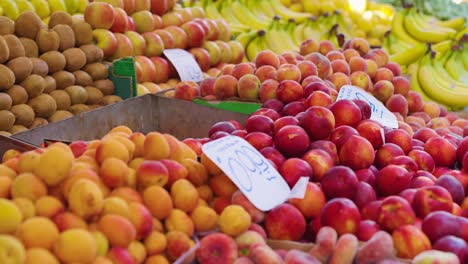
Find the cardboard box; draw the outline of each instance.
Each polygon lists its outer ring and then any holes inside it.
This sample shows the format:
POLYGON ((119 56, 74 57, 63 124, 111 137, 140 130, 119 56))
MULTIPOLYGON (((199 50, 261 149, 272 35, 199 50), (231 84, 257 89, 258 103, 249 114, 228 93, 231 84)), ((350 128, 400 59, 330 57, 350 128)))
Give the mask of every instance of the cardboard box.
POLYGON ((146 133, 153 131, 157 131, 171 134, 180 139, 192 137, 207 137, 209 130, 214 123, 221 121, 232 120, 236 120, 243 124, 249 115, 204 106, 181 100, 150 94, 132 98, 110 105, 77 115, 71 118, 13 135, 12 137, 38 146, 46 139, 69 141, 98 139, 102 137, 110 130, 114 127, 120 125, 125 125, 129 127, 134 131, 146 133))

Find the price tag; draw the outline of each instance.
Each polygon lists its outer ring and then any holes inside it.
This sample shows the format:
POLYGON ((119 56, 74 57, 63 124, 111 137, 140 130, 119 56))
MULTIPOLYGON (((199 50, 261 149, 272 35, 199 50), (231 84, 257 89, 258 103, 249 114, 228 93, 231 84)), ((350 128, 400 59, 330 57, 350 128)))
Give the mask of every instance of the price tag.
POLYGON ((172 64, 175 68, 179 75, 181 81, 185 81, 202 82, 202 72, 198 64, 192 55, 192 54, 182 49, 166 49, 162 52, 172 64))
POLYGON ((368 102, 371 108, 371 115, 370 119, 380 122, 383 126, 391 128, 398 128, 398 123, 396 118, 393 113, 388 110, 382 103, 370 94, 362 89, 355 86, 348 85, 344 85, 340 90, 336 100, 341 100, 345 99, 349 100, 360 99, 368 102))
POLYGON ((302 177, 294 187, 292 191, 279 173, 274 168, 266 158, 242 138, 235 136, 226 136, 221 138, 207 143, 203 145, 202 150, 235 184, 257 208, 263 211, 268 211, 292 197, 300 198, 304 198, 305 188, 303 185, 307 185, 308 177, 302 177))

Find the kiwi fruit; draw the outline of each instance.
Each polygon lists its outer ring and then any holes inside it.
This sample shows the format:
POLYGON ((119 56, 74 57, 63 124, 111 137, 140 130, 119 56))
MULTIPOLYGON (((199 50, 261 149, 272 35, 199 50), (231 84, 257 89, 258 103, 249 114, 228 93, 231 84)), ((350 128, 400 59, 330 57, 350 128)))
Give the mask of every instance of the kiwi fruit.
POLYGON ((75 104, 70 107, 70 112, 71 112, 75 115, 77 115, 86 112, 90 110, 89 106, 88 106, 84 104, 75 104))
POLYGON ((72 72, 81 69, 86 63, 86 56, 84 52, 81 49, 77 48, 71 48, 64 51, 63 52, 64 57, 65 55, 66 63, 66 68, 67 70, 72 72))
POLYGON ((22 125, 26 127, 30 126, 34 120, 35 116, 35 114, 33 110, 29 105, 25 104, 18 104, 20 105, 16 105, 12 106, 10 110, 15 116, 16 122, 15 120, 15 125, 22 125))
POLYGON ((32 99, 28 102, 28 105, 34 110, 35 116, 40 117, 47 118, 51 116, 57 109, 57 105, 55 100, 51 95, 47 94, 42 94, 32 99))
POLYGON ((0 110, 9 110, 11 108, 13 101, 10 95, 6 93, 0 93, 0 110))
POLYGON ((109 95, 113 95, 114 93, 115 87, 112 81, 108 79, 104 79, 106 80, 99 80, 94 82, 93 86, 100 90, 103 94, 104 96, 109 95))
POLYGON ((28 101, 29 97, 26 90, 21 86, 19 85, 14 85, 6 91, 9 96, 11 97, 13 106, 14 105, 27 103, 26 102, 28 101))
POLYGON ((63 110, 57 110, 53 115, 48 118, 49 123, 56 122, 69 118, 73 117, 73 114, 71 112, 63 110))
POLYGON ((47 63, 43 60, 39 58, 33 58, 30 58, 31 63, 32 61, 33 67, 32 74, 36 74, 41 76, 44 77, 49 73, 49 67, 47 63))
POLYGON ((65 25, 72 26, 73 23, 72 16, 66 12, 62 11, 56 11, 52 13, 49 19, 48 26, 49 28, 53 28, 57 25, 63 24, 65 25))
POLYGON ((5 90, 9 88, 14 85, 15 81, 15 76, 14 74, 7 66, 0 64, 0 91, 5 90))
POLYGON ((7 131, 9 132, 9 133, 13 135, 14 134, 15 134, 29 130, 28 129, 28 128, 22 125, 13 125, 11 129, 7 131))
POLYGON ((33 39, 22 37, 23 38, 19 38, 21 42, 23 45, 25 52, 25 56, 31 58, 37 58, 39 55, 39 49, 36 43, 33 39))
MULTIPOLYGON (((0 36, 0 64, 4 63, 5 62, 9 59, 10 55, 9 49, 8 45, 3 36, 0 36)), ((0 17, 1 19, 1 15, 0 17)))
POLYGON ((40 18, 35 12, 31 11, 27 11, 22 13, 21 13, 15 21, 15 35, 19 37, 23 37, 31 39, 35 39, 36 36, 39 31, 42 27, 42 22, 40 18))
POLYGON ((44 81, 45 85, 43 93, 48 93, 48 94, 57 89, 57 84, 55 79, 51 76, 46 76, 45 78, 44 76, 44 81))
POLYGON ((14 73, 16 83, 22 82, 24 80, 30 75, 31 75, 33 68, 33 64, 29 57, 19 57, 12 60, 11 60, 7 63, 7 67, 14 73))
POLYGON ((99 103, 102 99, 104 95, 103 94, 98 88, 90 86, 88 86, 84 88, 86 90, 88 95, 88 99, 86 102, 87 105, 94 105, 99 103))
POLYGON ((47 119, 42 118, 40 117, 36 117, 33 122, 31 126, 30 127, 31 129, 42 126, 47 125, 48 123, 47 119))
POLYGON ((75 76, 71 73, 67 71, 60 71, 53 74, 52 75, 56 82, 56 89, 64 89, 69 86, 75 85, 76 79, 75 81, 75 76))
POLYGON ((93 64, 88 64, 83 67, 83 71, 87 72, 93 79, 94 81, 106 79, 108 78, 108 67, 102 63, 91 63, 93 64))
POLYGON ((45 87, 44 78, 38 75, 34 74, 29 76, 20 84, 20 85, 25 88, 28 94, 29 98, 33 98, 38 96, 43 93, 45 87))
POLYGON ((59 49, 61 51, 67 50, 67 49, 75 47, 75 35, 73 30, 69 25, 65 25, 61 24, 60 25, 56 25, 53 29, 58 35, 60 40, 59 49))
POLYGON ((79 71, 74 71, 73 74, 75 76, 76 82, 75 84, 81 86, 85 87, 93 84, 93 81, 90 75, 87 73, 81 70, 77 70, 79 71))
POLYGON ((4 35, 3 37, 6 42, 8 46, 9 52, 9 59, 11 60, 18 57, 22 57, 25 56, 25 50, 23 46, 21 40, 20 42, 19 38, 12 34, 7 34, 9 35, 4 35))
POLYGON ((71 106, 71 100, 69 95, 66 91, 62 90, 55 90, 50 93, 50 96, 52 96, 56 103, 57 109, 58 110, 68 110, 71 106))
POLYGON ((88 98, 88 95, 86 91, 83 86, 79 86, 73 85, 75 86, 70 86, 66 88, 65 89, 65 90, 68 94, 70 96, 71 102, 72 105, 79 104, 85 104, 88 98))
POLYGON ((77 22, 72 25, 72 28, 74 32, 76 42, 76 46, 80 46, 93 43, 93 30, 91 26, 91 25, 86 22, 77 22))
POLYGON ((41 29, 37 34, 37 35, 35 40, 39 48, 39 50, 41 54, 45 53, 49 51, 56 51, 59 49, 60 45, 60 38, 57 32, 51 29, 41 29))
POLYGON ((0 131, 7 131, 14 125, 15 121, 15 115, 11 112, 7 110, 1 110, 0 113, 0 131))
POLYGON ((15 30, 15 22, 11 19, 5 16, 0 16, 0 35, 3 35, 14 34, 15 30))
POLYGON ((47 63, 48 67, 49 74, 52 74, 56 72, 64 70, 64 69, 66 65, 66 61, 65 56, 61 53, 57 51, 50 51, 45 53, 40 56, 40 59, 44 60, 47 63))
POLYGON ((91 44, 86 45, 80 46, 80 49, 85 53, 86 59, 86 64, 90 64, 98 62, 100 62, 103 60, 104 54, 102 50, 98 46, 91 44))
POLYGON ((100 103, 102 105, 108 105, 122 101, 122 98, 118 96, 114 95, 108 95, 103 97, 100 103))

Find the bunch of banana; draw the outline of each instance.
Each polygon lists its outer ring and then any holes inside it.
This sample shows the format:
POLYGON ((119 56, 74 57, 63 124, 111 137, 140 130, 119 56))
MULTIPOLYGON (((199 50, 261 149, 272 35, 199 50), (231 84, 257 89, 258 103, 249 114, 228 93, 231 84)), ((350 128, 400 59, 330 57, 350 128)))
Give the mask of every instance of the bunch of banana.
POLYGON ((411 83, 412 89, 417 91, 422 94, 423 98, 426 100, 434 101, 447 107, 453 110, 459 110, 468 106, 468 47, 463 47, 463 45, 451 45, 449 49, 444 51, 446 45, 439 47, 441 52, 432 51, 427 53, 415 63, 409 66, 409 71, 412 75, 412 79, 411 83))
MULTIPOLYGON (((454 18, 449 20, 443 21, 433 16, 426 15, 418 11, 415 7, 411 7, 400 10, 396 13, 392 21, 392 27, 391 32, 387 33, 382 47, 390 54, 391 60, 398 63, 403 66, 409 65, 417 61, 427 51, 427 47, 426 43, 431 43, 433 50, 443 49, 452 46, 452 40, 457 40, 462 33, 466 30, 465 25, 465 19, 461 17, 454 18)), ((437 54, 441 54, 439 51, 437 54)))
POLYGON ((50 13, 56 11, 63 11, 67 12, 71 14, 79 13, 83 13, 89 0, 0 0, 0 8, 2 11, 0 15, 4 15, 15 21, 21 12, 29 11, 33 11, 37 13, 42 19, 49 17, 50 13))

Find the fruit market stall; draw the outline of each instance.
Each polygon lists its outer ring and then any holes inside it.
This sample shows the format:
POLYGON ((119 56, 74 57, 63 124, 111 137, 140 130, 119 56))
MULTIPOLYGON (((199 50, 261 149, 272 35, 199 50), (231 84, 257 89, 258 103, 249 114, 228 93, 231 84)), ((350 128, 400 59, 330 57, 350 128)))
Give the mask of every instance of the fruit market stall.
POLYGON ((83 263, 91 264, 218 263, 234 264, 269 263, 468 263, 468 81, 466 4, 456 5, 460 13, 436 12, 435 3, 421 5, 419 0, 398 5, 390 1, 248 0, 198 1, 149 0, 2 0, 0 4, 0 248, 0 263, 30 264, 83 263))

